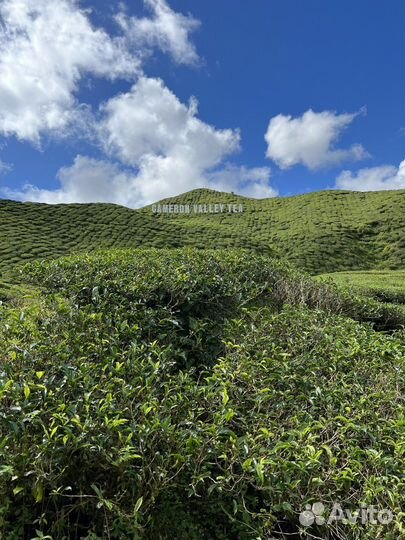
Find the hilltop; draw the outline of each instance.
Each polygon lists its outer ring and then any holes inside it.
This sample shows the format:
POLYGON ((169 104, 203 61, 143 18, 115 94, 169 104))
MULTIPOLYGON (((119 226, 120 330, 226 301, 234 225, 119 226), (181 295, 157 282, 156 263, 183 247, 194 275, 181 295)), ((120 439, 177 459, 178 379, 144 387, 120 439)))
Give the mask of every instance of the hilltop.
POLYGON ((326 191, 282 198, 252 199, 233 194, 204 189, 199 189, 163 200, 158 204, 211 204, 218 203, 243 205, 243 213, 189 214, 155 214, 150 206, 137 210, 105 203, 51 205, 0 200, 0 269, 4 270, 17 263, 38 259, 48 259, 78 251, 86 251, 94 249, 152 247, 247 248, 260 253, 277 254, 312 273, 318 273, 349 270, 384 269, 402 269, 405 261, 405 190, 363 193, 343 191, 326 191))

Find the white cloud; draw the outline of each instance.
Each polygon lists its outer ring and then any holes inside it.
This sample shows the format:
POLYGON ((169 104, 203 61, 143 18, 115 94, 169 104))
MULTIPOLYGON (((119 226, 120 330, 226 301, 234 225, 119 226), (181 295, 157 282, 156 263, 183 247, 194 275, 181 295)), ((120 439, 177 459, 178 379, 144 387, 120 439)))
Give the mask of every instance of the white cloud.
POLYGON ((286 116, 281 114, 276 116, 270 120, 265 139, 268 145, 266 156, 274 161, 280 168, 285 169, 301 164, 313 170, 319 168, 340 163, 346 160, 360 160, 370 156, 361 145, 356 144, 347 149, 336 149, 335 145, 343 130, 350 125, 359 113, 339 115, 332 111, 315 112, 310 109, 300 117, 294 118, 290 115, 286 116))
POLYGON ((61 186, 54 190, 41 189, 28 183, 19 191, 7 189, 1 190, 6 196, 20 200, 47 203, 51 204, 68 203, 109 202, 130 206, 134 205, 134 196, 135 176, 129 172, 122 170, 117 166, 107 161, 93 159, 79 155, 75 159, 72 167, 62 167, 57 176, 61 186))
POLYGON ((368 168, 364 168, 354 173, 350 171, 343 171, 338 177, 336 181, 336 189, 359 191, 373 191, 386 190, 405 189, 405 159, 400 164, 398 168, 393 166, 384 166, 368 168))
POLYGON ((74 96, 81 78, 86 74, 113 79, 120 77, 132 77, 140 70, 140 62, 124 48, 124 38, 112 38, 104 30, 93 28, 85 12, 81 11, 74 0, 4 0, 0 2, 0 13, 3 23, 0 27, 0 133, 6 136, 15 135, 20 139, 30 141, 38 144, 42 133, 48 131, 61 131, 78 116, 78 105, 74 96))
POLYGON ((228 129, 219 130, 197 118, 197 102, 193 98, 188 105, 183 104, 160 80, 142 77, 130 92, 118 96, 108 101, 102 108, 103 119, 100 126, 100 136, 106 152, 138 170, 138 180, 142 185, 143 199, 151 201, 203 185, 210 181, 210 173, 221 164, 226 157, 240 149, 240 131, 228 129))
POLYGON ((77 156, 72 166, 61 169, 58 175, 60 186, 57 190, 44 190, 28 184, 19 191, 8 191, 7 195, 18 199, 52 203, 85 202, 112 202, 131 207, 140 207, 158 200, 200 187, 237 192, 250 196, 261 197, 273 196, 276 192, 269 186, 270 168, 251 168, 223 165, 225 158, 239 149, 240 135, 237 130, 218 130, 197 118, 197 102, 192 99, 188 105, 182 104, 175 95, 166 88, 161 80, 142 77, 130 92, 111 99, 102 107, 100 129, 100 137, 106 151, 112 157, 121 160, 121 166, 105 160, 97 160, 82 156, 77 156))
POLYGON ((229 165, 224 168, 207 175, 208 179, 207 187, 227 192, 234 191, 245 196, 255 198, 266 198, 278 196, 278 191, 269 184, 271 173, 270 167, 262 167, 248 168, 244 166, 240 167, 229 165))
POLYGON ((13 169, 13 166, 11 164, 4 162, 1 159, 0 161, 0 175, 9 172, 13 169))
POLYGON ((269 169, 265 168, 250 169, 234 167, 225 169, 204 177, 181 176, 182 171, 187 173, 187 167, 182 162, 176 171, 164 171, 166 163, 153 160, 151 169, 142 169, 139 174, 107 161, 95 159, 79 155, 75 159, 72 166, 62 168, 57 175, 61 186, 54 190, 42 189, 28 183, 20 190, 2 189, 1 192, 5 197, 19 200, 39 202, 51 204, 72 203, 107 202, 135 208, 141 207, 163 198, 175 195, 199 187, 206 187, 223 191, 233 191, 247 196, 260 198, 273 196, 277 193, 268 186, 269 169), (154 172, 160 174, 173 175, 173 182, 162 185, 158 181, 148 184, 154 172), (180 172, 176 182, 176 172, 180 172))
POLYGON ((130 92, 110 99, 102 108, 104 118, 100 126, 100 134, 105 150, 115 155, 125 163, 142 167, 142 160, 151 156, 163 158, 169 157, 194 163, 194 169, 201 170, 214 167, 227 155, 239 149, 240 135, 238 131, 229 129, 219 130, 197 119, 197 102, 192 98, 188 106, 184 105, 164 84, 160 79, 142 77, 130 92))
POLYGON ((159 47, 168 52, 179 62, 192 63, 198 58, 195 49, 188 39, 189 34, 198 23, 193 19, 173 12, 163 0, 147 0, 147 4, 154 12, 154 17, 141 19, 118 17, 124 30, 120 36, 111 36, 104 30, 93 26, 86 11, 80 9, 77 0, 0 0, 0 86, 0 135, 13 136, 38 145, 44 133, 66 134, 70 128, 78 130, 86 127, 91 119, 88 107, 78 103, 76 96, 80 81, 86 76, 100 77, 112 80, 119 78, 135 80, 142 72, 142 63, 147 48, 159 47))
POLYGON ((145 0, 145 4, 151 11, 154 17, 150 18, 143 18, 129 17, 123 12, 119 14, 116 18, 119 23, 124 30, 126 35, 134 45, 142 50, 146 47, 152 48, 157 47, 163 51, 169 53, 178 64, 194 64, 198 61, 198 56, 194 46, 190 40, 190 34, 201 24, 193 17, 174 12, 169 6, 165 0, 145 0))
POLYGON ((225 158, 240 149, 240 134, 238 130, 225 129, 219 130, 197 118, 198 108, 197 102, 193 97, 188 105, 183 104, 164 84, 161 80, 142 77, 130 92, 118 96, 108 101, 102 108, 103 119, 100 125, 100 136, 105 152, 119 159, 126 165, 134 167, 138 170, 137 181, 140 187, 141 200, 149 202, 198 187, 205 186, 215 189, 229 190, 236 189, 240 192, 256 194, 256 196, 272 196, 275 192, 268 186, 269 168, 252 169, 233 167, 219 168, 225 158))

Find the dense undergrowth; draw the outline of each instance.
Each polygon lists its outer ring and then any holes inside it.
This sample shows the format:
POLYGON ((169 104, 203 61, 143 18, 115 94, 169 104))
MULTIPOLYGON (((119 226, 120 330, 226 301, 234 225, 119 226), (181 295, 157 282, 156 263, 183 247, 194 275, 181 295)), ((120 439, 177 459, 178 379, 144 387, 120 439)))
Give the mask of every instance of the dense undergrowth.
POLYGON ((317 283, 282 262, 242 251, 205 251, 183 249, 104 252, 27 265, 23 277, 42 292, 22 305, 6 303, 0 307, 0 399, 0 537, 9 540, 33 539, 236 540, 280 538, 367 539, 393 540, 405 534, 402 527, 405 492, 403 457, 405 450, 405 416, 404 391, 405 346, 401 329, 405 322, 404 309, 344 291, 332 283, 317 283), (337 502, 354 511, 362 504, 391 509, 395 519, 389 524, 336 524, 305 528, 298 519, 305 505, 321 501, 327 508, 337 502))

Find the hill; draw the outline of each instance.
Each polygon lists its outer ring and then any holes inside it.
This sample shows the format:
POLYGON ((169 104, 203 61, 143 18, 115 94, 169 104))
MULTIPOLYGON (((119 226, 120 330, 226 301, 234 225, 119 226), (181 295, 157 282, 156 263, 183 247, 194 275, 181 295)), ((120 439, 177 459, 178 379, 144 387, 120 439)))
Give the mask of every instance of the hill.
POLYGON ((201 248, 241 247, 268 254, 277 253, 312 273, 331 272, 341 270, 390 269, 402 269, 405 262, 405 190, 363 193, 340 191, 327 191, 290 197, 259 200, 203 189, 160 201, 160 205, 213 204, 217 203, 243 205, 243 213, 162 214, 154 213, 151 206, 137 211, 111 204, 85 204, 51 205, 0 200, 0 269, 4 270, 17 263, 42 258, 52 258, 76 251, 85 251, 103 248, 170 247, 191 246, 201 248))
POLYGON ((196 190, 176 197, 164 200, 161 204, 195 204, 223 201, 227 203, 236 202, 244 205, 244 213, 240 215, 231 214, 185 215, 162 215, 157 217, 163 222, 173 221, 193 231, 202 227, 215 229, 219 235, 224 230, 236 237, 241 231, 248 238, 272 247, 275 251, 295 264, 313 273, 342 270, 385 268, 399 269, 405 266, 405 190, 397 191, 373 192, 326 191, 290 197, 255 200, 228 194, 222 194, 209 190, 196 190))

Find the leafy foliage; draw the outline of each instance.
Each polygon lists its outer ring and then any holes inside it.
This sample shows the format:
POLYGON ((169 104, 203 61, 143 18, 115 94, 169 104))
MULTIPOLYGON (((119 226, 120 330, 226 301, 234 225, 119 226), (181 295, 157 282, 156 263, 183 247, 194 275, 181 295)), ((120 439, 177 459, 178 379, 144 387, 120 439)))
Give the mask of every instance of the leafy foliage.
POLYGON ((386 306, 366 297, 353 295, 330 283, 318 283, 282 262, 245 251, 151 250, 101 252, 27 265, 23 275, 42 292, 21 305, 0 305, 0 338, 2 345, 0 375, 0 492, 0 536, 12 540, 43 538, 57 539, 236 540, 279 538, 303 538, 392 539, 404 534, 402 520, 405 492, 402 461, 405 436, 404 384, 405 346, 398 333, 391 336, 374 330, 388 321, 387 308, 400 328, 402 309, 386 306), (354 509, 362 503, 391 508, 396 516, 390 526, 372 525, 366 529, 357 524, 302 528, 297 517, 305 506, 319 500, 328 505, 337 500, 354 509))

